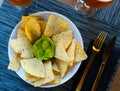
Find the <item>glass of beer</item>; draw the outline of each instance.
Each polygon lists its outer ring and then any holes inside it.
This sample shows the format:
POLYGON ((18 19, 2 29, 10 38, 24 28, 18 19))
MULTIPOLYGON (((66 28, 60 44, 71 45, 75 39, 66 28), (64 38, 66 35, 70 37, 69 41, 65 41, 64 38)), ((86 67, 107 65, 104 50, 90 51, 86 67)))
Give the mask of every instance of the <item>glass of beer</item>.
POLYGON ((18 11, 21 12, 28 14, 33 13, 33 10, 34 12, 37 7, 37 0, 8 0, 8 2, 15 6, 18 11), (36 3, 32 5, 31 5, 34 1, 36 3))
POLYGON ((87 14, 85 13, 93 15, 95 11, 99 8, 103 8, 111 4, 114 0, 83 0, 85 1, 81 0, 77 0, 77 2, 75 6, 75 8, 77 11, 81 10, 79 11, 83 11, 83 13, 84 13, 87 14))

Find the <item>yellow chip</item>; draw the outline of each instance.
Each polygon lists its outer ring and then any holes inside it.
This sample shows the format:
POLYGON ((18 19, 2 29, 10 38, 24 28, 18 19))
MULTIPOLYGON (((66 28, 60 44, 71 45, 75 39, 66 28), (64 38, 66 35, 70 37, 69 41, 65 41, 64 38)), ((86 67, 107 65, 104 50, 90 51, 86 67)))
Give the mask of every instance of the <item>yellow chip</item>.
POLYGON ((30 18, 27 22, 25 26, 25 33, 29 40, 33 42, 37 40, 41 35, 41 29, 39 23, 36 19, 32 18, 30 18))
POLYGON ((20 28, 24 30, 26 22, 28 21, 28 17, 26 16, 22 16, 22 20, 20 24, 20 28))
POLYGON ((39 21, 39 22, 41 29, 41 34, 43 35, 45 29, 47 24, 47 22, 43 21, 39 21))
POLYGON ((25 28, 25 26, 28 20, 32 18, 37 19, 35 20, 39 21, 44 19, 42 17, 32 16, 22 16, 22 20, 20 24, 20 28, 24 30, 25 28))

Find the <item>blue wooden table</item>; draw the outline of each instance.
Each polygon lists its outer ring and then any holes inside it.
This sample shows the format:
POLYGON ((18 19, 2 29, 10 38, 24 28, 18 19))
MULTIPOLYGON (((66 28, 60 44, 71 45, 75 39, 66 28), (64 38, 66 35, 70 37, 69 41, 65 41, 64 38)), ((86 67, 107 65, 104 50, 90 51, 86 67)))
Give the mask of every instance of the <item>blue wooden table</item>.
MULTIPOLYGON (((75 11, 74 8, 71 7, 59 2, 55 0, 38 0, 38 6, 34 12, 43 11, 49 11, 56 12, 62 14, 70 19, 78 28, 83 38, 84 45, 85 51, 87 51, 90 41, 96 37, 100 31, 104 30, 104 31, 108 32, 109 36, 107 37, 106 44, 114 35, 117 36, 117 40, 115 46, 115 50, 119 51, 118 52, 117 54, 120 54, 120 0, 115 0, 114 3, 106 8, 98 10, 95 15, 94 15, 90 17, 83 16, 80 12, 75 11)), ((18 11, 15 7, 10 4, 5 0, 4 1, 2 7, 0 7, 0 91, 70 91, 72 88, 74 84, 74 79, 76 79, 76 75, 70 79, 70 80, 63 84, 59 86, 52 88, 36 88, 29 84, 23 81, 16 73, 9 70, 7 68, 9 62, 8 55, 8 43, 10 35, 12 31, 16 25, 21 19, 22 14, 23 15, 26 15, 26 13, 18 11)), ((114 71, 110 77, 110 78, 106 88, 102 88, 102 86, 98 87, 103 89, 101 91, 105 90, 103 91, 109 90, 110 87, 114 77, 116 71, 118 66, 120 65, 120 59, 116 59, 116 66, 114 66, 114 71)), ((33 7, 35 4, 35 2, 33 2, 33 7)))

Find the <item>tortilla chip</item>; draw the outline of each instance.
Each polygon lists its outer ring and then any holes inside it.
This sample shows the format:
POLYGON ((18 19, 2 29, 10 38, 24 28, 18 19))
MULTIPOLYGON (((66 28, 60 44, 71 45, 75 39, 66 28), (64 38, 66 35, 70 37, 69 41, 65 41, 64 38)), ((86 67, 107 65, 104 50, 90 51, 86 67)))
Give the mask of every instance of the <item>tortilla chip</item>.
POLYGON ((52 61, 52 68, 55 79, 52 81, 47 84, 59 84, 61 80, 60 71, 58 68, 57 63, 56 65, 55 59, 53 63, 52 61))
POLYGON ((44 64, 45 68, 46 78, 44 79, 39 80, 34 82, 34 86, 37 87, 48 83, 54 80, 55 79, 52 69, 52 65, 51 61, 45 61, 44 64))
POLYGON ((74 59, 75 51, 76 40, 74 39, 73 39, 71 44, 67 51, 68 56, 70 60, 69 65, 72 66, 73 66, 74 59))
POLYGON ((45 36, 51 37, 51 36, 59 33, 67 30, 68 28, 68 23, 64 21, 58 17, 51 14, 48 19, 48 20, 44 33, 45 36))
POLYGON ((27 38, 25 34, 25 31, 19 28, 16 34, 16 37, 19 38, 27 38))
POLYGON ((59 67, 61 77, 63 78, 66 74, 68 67, 68 63, 65 62, 58 59, 55 59, 56 64, 57 62, 58 69, 59 67))
POLYGON ((42 78, 34 76, 28 73, 25 73, 26 77, 26 81, 27 80, 30 82, 34 82, 39 80, 42 79, 42 78))
POLYGON ((70 44, 73 38, 73 31, 71 30, 63 32, 62 32, 58 34, 52 36, 52 39, 56 45, 59 41, 62 41, 63 46, 65 49, 66 50, 70 44))
POLYGON ((25 29, 25 33, 28 39, 32 42, 34 42, 40 38, 41 34, 41 28, 39 23, 35 18, 31 18, 26 22, 25 29))
POLYGON ((74 62, 79 62, 84 60, 87 59, 87 55, 82 47, 79 43, 79 42, 76 41, 75 54, 75 58, 74 62))
POLYGON ((63 46, 62 41, 58 41, 60 42, 56 45, 55 56, 54 57, 61 60, 65 62, 69 62, 69 58, 63 46))
POLYGON ((9 42, 12 48, 16 53, 20 53, 22 58, 32 58, 33 57, 32 44, 27 38, 18 38, 16 39, 11 39, 9 42))
POLYGON ((20 24, 20 28, 24 30, 25 26, 26 23, 28 19, 27 16, 22 16, 22 20, 20 24))
POLYGON ((41 34, 43 35, 44 32, 47 24, 47 22, 43 21, 39 21, 39 22, 41 29, 41 34))
POLYGON ((21 59, 16 53, 12 58, 8 66, 8 69, 14 71, 18 71, 18 70, 20 67, 20 61, 21 59))
POLYGON ((22 62, 20 62, 22 67, 24 70, 26 72, 34 76, 42 78, 45 78, 45 70, 44 66, 42 62, 42 60, 39 60, 35 58, 31 58, 29 59, 24 59, 20 61, 22 62))
POLYGON ((53 82, 52 80, 52 84, 60 84, 61 80, 61 78, 60 73, 59 73, 55 71, 53 71, 55 79, 54 80, 53 82))
POLYGON ((22 16, 22 20, 20 24, 20 28, 24 30, 26 24, 29 19, 33 18, 37 20, 38 21, 43 20, 43 18, 42 17, 32 16, 22 16))
POLYGON ((53 71, 60 73, 60 70, 59 70, 57 65, 56 62, 53 61, 52 63, 52 67, 53 71))

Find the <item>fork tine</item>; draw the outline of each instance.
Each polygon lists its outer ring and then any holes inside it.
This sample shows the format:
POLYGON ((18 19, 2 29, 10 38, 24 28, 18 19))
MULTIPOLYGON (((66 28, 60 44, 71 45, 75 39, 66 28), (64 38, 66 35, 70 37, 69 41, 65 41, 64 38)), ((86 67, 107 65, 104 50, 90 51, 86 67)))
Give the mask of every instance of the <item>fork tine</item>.
POLYGON ((107 35, 107 33, 103 31, 102 30, 101 35, 99 38, 100 41, 97 43, 98 48, 101 49, 103 43, 107 35))
POLYGON ((107 35, 108 34, 104 31, 100 32, 100 33, 97 38, 93 44, 96 49, 96 51, 99 51, 100 50, 105 39, 107 35))

